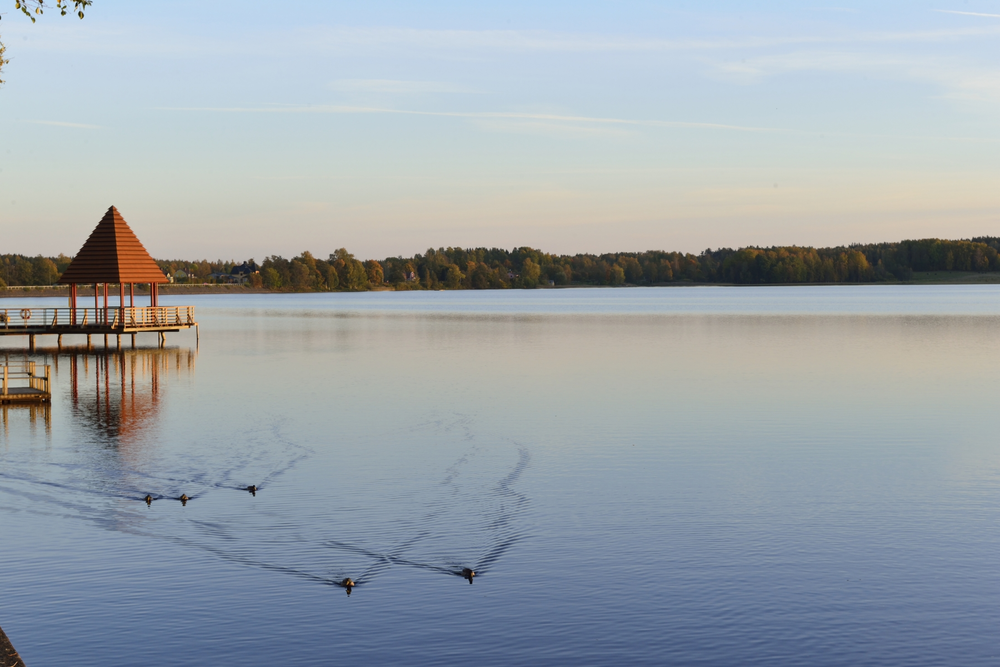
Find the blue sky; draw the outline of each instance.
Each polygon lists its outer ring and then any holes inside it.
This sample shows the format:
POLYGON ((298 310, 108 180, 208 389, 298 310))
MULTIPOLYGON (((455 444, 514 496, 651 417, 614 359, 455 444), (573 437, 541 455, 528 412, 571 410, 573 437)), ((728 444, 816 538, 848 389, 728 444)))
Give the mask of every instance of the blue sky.
POLYGON ((827 245, 933 236, 1000 235, 1000 0, 893 2, 377 2, 133 2, 97 0, 83 21, 49 11, 34 26, 6 0, 0 31, 10 58, 0 96, 0 252, 73 254, 110 204, 116 205, 156 257, 242 258, 310 251, 323 256, 343 245, 365 258, 414 253, 432 246, 533 246, 562 253, 784 244, 827 245))

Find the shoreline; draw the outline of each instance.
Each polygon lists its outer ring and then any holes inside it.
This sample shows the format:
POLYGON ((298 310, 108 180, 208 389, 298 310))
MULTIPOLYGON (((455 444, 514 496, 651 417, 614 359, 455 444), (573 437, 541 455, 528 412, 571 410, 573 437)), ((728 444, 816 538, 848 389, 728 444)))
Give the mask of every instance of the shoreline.
MULTIPOLYGON (((627 284, 619 287, 630 288, 670 287, 676 288, 695 287, 788 287, 886 285, 981 285, 1000 284, 1000 273, 950 272, 940 271, 915 275, 915 280, 859 283, 763 283, 757 284, 690 282, 675 282, 650 285, 637 285, 627 284)), ((336 293, 328 292, 271 290, 231 284, 198 284, 186 285, 164 284, 158 289, 161 295, 175 296, 186 294, 195 295, 218 294, 289 294, 336 293)), ((0 288, 0 298, 69 298, 68 286, 53 286, 11 286, 0 288)), ((563 285, 559 286, 540 286, 534 289, 618 289, 608 285, 563 285)), ((391 286, 367 291, 448 291, 453 292, 500 291, 506 290, 475 290, 471 289, 449 290, 395 290, 391 286)), ((81 286, 77 289, 79 298, 94 297, 94 289, 81 286)), ((136 296, 149 296, 149 289, 141 289, 137 285, 136 296)), ((108 296, 116 296, 113 291, 108 296)))
POLYGON ((6 635, 0 627, 0 667, 25 667, 24 663, 6 635))

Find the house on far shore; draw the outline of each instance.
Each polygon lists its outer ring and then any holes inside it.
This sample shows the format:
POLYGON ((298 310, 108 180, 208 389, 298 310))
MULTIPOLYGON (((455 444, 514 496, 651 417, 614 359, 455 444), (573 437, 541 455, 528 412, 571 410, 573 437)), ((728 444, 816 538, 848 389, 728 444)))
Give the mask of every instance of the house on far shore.
POLYGON ((214 272, 209 275, 209 279, 214 281, 218 284, 227 284, 239 282, 238 278, 233 275, 221 272, 214 272))
POLYGON ((232 279, 232 282, 245 283, 249 280, 251 275, 259 274, 259 268, 253 260, 251 260, 238 266, 233 267, 230 274, 232 279))
MULTIPOLYGON (((229 273, 220 271, 211 273, 207 278, 217 284, 243 284, 247 283, 252 275, 259 274, 259 268, 253 260, 252 260, 233 267, 229 273)), ((197 279, 197 277, 182 269, 179 269, 168 277, 171 283, 186 283, 193 277, 197 279)))

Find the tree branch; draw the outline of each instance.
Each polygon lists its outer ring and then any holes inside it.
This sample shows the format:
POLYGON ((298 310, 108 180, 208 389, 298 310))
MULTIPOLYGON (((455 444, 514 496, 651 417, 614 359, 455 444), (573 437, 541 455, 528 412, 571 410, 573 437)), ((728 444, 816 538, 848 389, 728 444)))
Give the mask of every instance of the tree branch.
MULTIPOLYGON (((93 0, 56 0, 54 5, 63 17, 73 10, 79 18, 83 20, 87 8, 92 5, 93 0)), ((41 16, 46 8, 46 0, 15 0, 15 8, 20 11, 34 23, 37 16, 41 16)), ((6 49, 0 40, 0 72, 9 61, 3 57, 6 49)), ((0 79, 0 84, 3 84, 3 79, 0 79)))

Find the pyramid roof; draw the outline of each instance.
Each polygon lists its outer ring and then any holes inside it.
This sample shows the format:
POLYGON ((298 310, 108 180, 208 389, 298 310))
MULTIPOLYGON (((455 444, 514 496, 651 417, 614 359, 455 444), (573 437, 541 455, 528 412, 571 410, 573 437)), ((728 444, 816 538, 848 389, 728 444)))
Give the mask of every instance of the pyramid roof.
POLYGON ((119 283, 165 283, 169 281, 143 246, 116 208, 111 206, 58 281, 62 284, 119 283))

